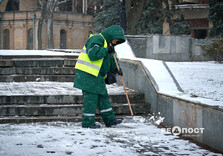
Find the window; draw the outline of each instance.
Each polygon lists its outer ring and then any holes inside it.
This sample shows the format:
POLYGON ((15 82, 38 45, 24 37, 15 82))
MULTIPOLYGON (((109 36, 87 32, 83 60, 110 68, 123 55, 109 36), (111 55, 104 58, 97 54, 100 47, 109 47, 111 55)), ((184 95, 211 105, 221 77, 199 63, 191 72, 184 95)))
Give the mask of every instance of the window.
POLYGON ((19 0, 9 0, 6 7, 6 11, 19 11, 19 0))
POLYGON ((28 31, 27 36, 27 49, 33 49, 33 30, 31 27, 28 31))
POLYGON ((60 49, 66 49, 66 32, 63 28, 61 31, 60 29, 60 49))
MULTIPOLYGON (((70 12, 72 11, 72 0, 69 0, 65 1, 65 2, 60 4, 59 7, 60 12, 61 11, 65 11, 70 12)), ((62 2, 64 0, 59 0, 59 2, 62 2)))
POLYGON ((3 32, 3 49, 10 49, 10 33, 8 29, 5 29, 3 32))
POLYGON ((78 13, 82 13, 83 11, 83 0, 77 0, 77 11, 78 13))
POLYGON ((194 32, 194 38, 201 39, 205 39, 207 36, 207 30, 205 29, 195 29, 194 32))

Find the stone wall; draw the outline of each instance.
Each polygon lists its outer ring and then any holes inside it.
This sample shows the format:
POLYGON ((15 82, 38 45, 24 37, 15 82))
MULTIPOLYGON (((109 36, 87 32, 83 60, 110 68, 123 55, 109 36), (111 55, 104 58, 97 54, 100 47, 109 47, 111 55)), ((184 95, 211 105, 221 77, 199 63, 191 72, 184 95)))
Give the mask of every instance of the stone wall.
POLYGON ((128 35, 126 36, 128 40, 128 41, 132 48, 136 56, 136 57, 153 59, 169 61, 201 61, 210 60, 210 59, 205 57, 202 55, 202 51, 200 47, 200 45, 205 44, 209 44, 211 40, 207 39, 193 39, 188 36, 182 36, 160 35, 152 35, 148 36, 134 35, 128 35))
MULTIPOLYGON (((164 94, 159 93, 155 81, 149 72, 145 69, 140 61, 130 60, 124 59, 120 59, 119 62, 124 74, 123 78, 126 86, 135 90, 137 90, 145 94, 145 102, 151 104, 151 113, 165 117, 164 122, 161 124, 166 127, 173 128, 175 125, 181 128, 194 129, 203 129, 203 131, 200 130, 199 133, 194 134, 192 133, 187 134, 185 137, 189 138, 208 146, 223 152, 223 117, 223 109, 219 107, 206 105, 200 102, 193 102, 185 99, 179 98, 164 94)), ((119 82, 120 86, 121 84, 120 80, 119 82)))
POLYGON ((28 11, 35 10, 37 9, 37 5, 38 1, 34 0, 20 0, 20 6, 19 7, 20 11, 27 11, 30 10, 28 11))

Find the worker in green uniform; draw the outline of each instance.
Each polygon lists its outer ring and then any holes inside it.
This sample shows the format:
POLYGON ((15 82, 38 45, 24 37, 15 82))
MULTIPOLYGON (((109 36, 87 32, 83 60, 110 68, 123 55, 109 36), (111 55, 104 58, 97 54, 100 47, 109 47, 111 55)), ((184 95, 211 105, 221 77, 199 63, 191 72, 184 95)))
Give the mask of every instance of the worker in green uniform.
POLYGON ((115 53, 114 48, 115 45, 125 42, 126 38, 125 38, 123 29, 119 25, 114 25, 104 30, 101 34, 91 35, 86 42, 84 47, 78 58, 77 62, 75 66, 76 71, 75 72, 74 87, 82 90, 83 98, 83 108, 82 123, 82 127, 87 128, 100 128, 101 125, 95 124, 95 118, 96 108, 98 107, 104 123, 106 127, 110 127, 114 125, 120 124, 123 120, 117 120, 111 106, 108 95, 106 87, 106 81, 109 77, 106 76, 111 75, 107 73, 117 73, 122 76, 122 72, 117 70, 114 58, 113 57, 113 53, 115 53))

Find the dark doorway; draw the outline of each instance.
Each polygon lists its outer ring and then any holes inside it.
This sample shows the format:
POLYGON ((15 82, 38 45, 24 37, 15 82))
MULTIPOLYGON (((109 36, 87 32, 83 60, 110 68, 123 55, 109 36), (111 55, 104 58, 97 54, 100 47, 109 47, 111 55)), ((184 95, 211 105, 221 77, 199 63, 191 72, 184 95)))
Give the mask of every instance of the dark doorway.
POLYGON ((27 49, 33 49, 33 29, 32 28, 28 30, 27 37, 27 49))
POLYGON ((205 29, 195 29, 194 32, 194 38, 201 39, 205 39, 207 36, 207 30, 205 29))
POLYGON ((3 32, 3 49, 10 49, 10 33, 8 29, 5 29, 3 32))
POLYGON ((61 31, 60 29, 60 49, 66 49, 66 32, 63 28, 61 31))

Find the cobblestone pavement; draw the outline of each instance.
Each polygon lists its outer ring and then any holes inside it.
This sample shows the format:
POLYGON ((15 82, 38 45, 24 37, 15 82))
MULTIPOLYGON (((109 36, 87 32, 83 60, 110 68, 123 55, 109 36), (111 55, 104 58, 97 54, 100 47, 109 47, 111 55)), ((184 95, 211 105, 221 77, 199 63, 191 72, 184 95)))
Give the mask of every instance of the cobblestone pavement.
POLYGON ((203 149, 195 144, 188 141, 180 139, 180 138, 162 130, 151 124, 139 122, 135 123, 124 123, 114 128, 107 128, 103 127, 99 129, 85 129, 81 128, 81 123, 50 122, 50 123, 17 124, 0 124, 0 156, 63 156, 70 155, 74 156, 78 155, 85 156, 128 156, 161 155, 223 155, 219 153, 215 153, 205 149, 203 149))

